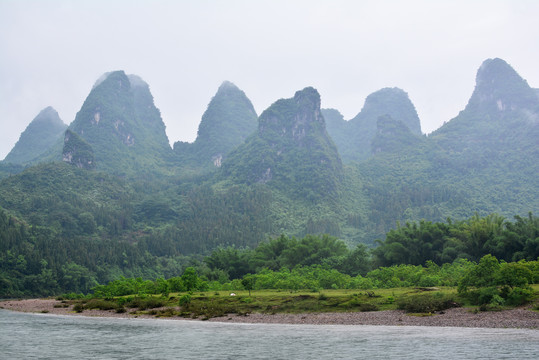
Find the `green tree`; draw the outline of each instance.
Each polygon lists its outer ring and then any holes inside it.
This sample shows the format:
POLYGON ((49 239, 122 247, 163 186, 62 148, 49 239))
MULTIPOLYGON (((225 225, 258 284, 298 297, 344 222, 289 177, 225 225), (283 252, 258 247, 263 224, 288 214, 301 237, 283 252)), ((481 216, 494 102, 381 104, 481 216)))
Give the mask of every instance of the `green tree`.
POLYGON ((249 296, 251 296, 251 290, 254 289, 255 283, 257 278, 250 274, 248 274, 243 277, 242 282, 241 282, 245 289, 249 291, 249 296))
POLYGON ((182 276, 181 277, 182 283, 186 291, 190 291, 197 290, 199 286, 199 279, 196 272, 195 268, 191 267, 187 267, 189 268, 186 268, 182 276))

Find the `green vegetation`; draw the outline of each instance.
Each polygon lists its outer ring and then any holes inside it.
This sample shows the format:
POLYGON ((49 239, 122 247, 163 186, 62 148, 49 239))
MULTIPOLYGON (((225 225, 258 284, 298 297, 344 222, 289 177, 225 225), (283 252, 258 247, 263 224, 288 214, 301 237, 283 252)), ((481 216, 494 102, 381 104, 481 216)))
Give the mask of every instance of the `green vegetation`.
MULTIPOLYGON (((134 245, 124 241, 100 241, 98 237, 87 235, 92 232, 115 231, 116 225, 108 230, 89 213, 74 220, 72 231, 64 234, 52 233, 44 226, 29 227, 0 211, 1 256, 0 281, 3 297, 47 295, 63 292, 87 292, 92 288, 103 297, 120 296, 131 294, 166 294, 179 291, 244 289, 248 290, 283 289, 294 291, 301 289, 362 289, 419 286, 423 287, 442 286, 457 286, 462 276, 487 254, 489 249, 503 250, 508 237, 522 239, 522 248, 511 247, 509 252, 500 252, 509 261, 518 254, 519 265, 507 268, 503 264, 501 275, 509 280, 511 273, 529 272, 536 274, 535 248, 528 244, 539 232, 538 219, 530 214, 528 219, 517 218, 515 223, 499 221, 497 231, 484 233, 483 228, 492 229, 492 216, 485 218, 474 217, 466 221, 445 224, 423 222, 392 230, 378 247, 371 252, 363 244, 350 249, 343 241, 327 235, 319 236, 308 235, 300 239, 283 235, 260 244, 254 248, 218 247, 203 259, 195 255, 190 257, 157 255, 161 250, 152 245, 151 238, 143 235, 134 245), (456 242, 462 246, 450 262, 442 262, 432 254, 443 253, 444 241, 453 246, 456 242), (475 252, 471 262, 464 258, 466 246, 473 240, 485 244, 481 251, 475 252), (94 287, 98 282, 110 285, 94 287), (460 243, 455 240, 455 234, 460 236, 460 243)), ((505 285, 512 287, 521 287, 523 275, 505 285)), ((525 275, 526 284, 536 283, 538 278, 525 275)), ((71 174, 84 171, 63 165, 71 174)), ((489 283, 489 287, 504 285, 500 283, 489 283)))
POLYGON ((530 213, 526 219, 515 215, 515 222, 506 221, 503 217, 494 214, 484 217, 474 216, 466 220, 454 222, 449 219, 447 223, 435 223, 424 221, 417 223, 408 223, 388 232, 386 239, 373 251, 378 265, 405 264, 423 264, 429 260, 439 264, 452 262, 462 257, 476 262, 485 255, 491 254, 506 261, 533 260, 539 258, 539 218, 530 213))
POLYGON ((123 313, 129 307, 132 314, 144 313, 159 316, 179 316, 205 319, 232 314, 244 315, 251 312, 270 313, 340 312, 345 311, 370 311, 400 309, 410 313, 423 313, 430 314, 455 307, 477 305, 481 311, 521 305, 539 299, 539 293, 530 286, 539 281, 539 262, 499 263, 492 255, 486 255, 478 264, 462 261, 436 268, 432 263, 425 267, 408 265, 388 268, 380 268, 367 274, 364 278, 360 275, 354 278, 334 270, 324 269, 320 266, 298 266, 291 271, 284 269, 277 272, 265 269, 256 274, 247 274, 241 281, 219 282, 208 282, 204 276, 200 277, 192 267, 186 269, 182 276, 167 280, 145 281, 141 279, 121 279, 93 289, 94 293, 81 299, 68 295, 63 298, 76 298, 70 302, 75 304, 74 311, 89 309, 113 310, 123 313), (426 279, 436 286, 422 286, 426 279))
POLYGON ((221 176, 232 182, 250 184, 262 183, 296 201, 304 201, 308 204, 315 204, 325 200, 337 200, 340 182, 343 175, 343 168, 335 146, 325 130, 325 122, 320 113, 320 96, 314 88, 307 88, 295 93, 294 98, 278 100, 262 113, 259 119, 259 131, 231 153, 227 162, 223 163, 223 171, 221 176))
POLYGON ((63 138, 56 142, 29 164, 0 163, 0 297, 44 296, 67 292, 87 293, 100 284, 134 279, 122 296, 172 293, 188 291, 240 289, 257 292, 269 287, 289 291, 343 288, 360 289, 406 286, 456 286, 467 271, 489 254, 501 260, 499 276, 484 286, 470 281, 458 295, 468 301, 511 304, 529 300, 529 290, 523 282, 526 270, 538 257, 538 217, 539 184, 537 154, 539 100, 533 90, 502 59, 487 60, 478 73, 477 86, 467 107, 457 117, 429 136, 421 136, 416 112, 404 91, 389 88, 369 96, 358 120, 349 121, 370 128, 354 135, 337 111, 320 111, 320 94, 311 87, 297 92, 293 98, 278 100, 261 114, 256 132, 255 113, 245 94, 228 82, 222 85, 203 116, 196 143, 169 147, 162 120, 147 85, 139 78, 119 71, 108 74, 97 82, 63 138), (371 152, 362 160, 343 166, 337 148, 328 133, 333 121, 346 134, 348 143, 371 152), (195 270, 200 283, 181 279, 189 267, 195 270), (47 160, 61 160, 62 155, 77 166, 47 160), (521 274, 509 282, 509 273, 521 274))

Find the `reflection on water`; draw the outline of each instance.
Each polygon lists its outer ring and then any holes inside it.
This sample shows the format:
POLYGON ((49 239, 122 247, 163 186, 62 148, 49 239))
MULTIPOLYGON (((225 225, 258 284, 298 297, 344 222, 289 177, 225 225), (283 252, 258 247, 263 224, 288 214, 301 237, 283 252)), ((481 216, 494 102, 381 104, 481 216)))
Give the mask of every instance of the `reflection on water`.
POLYGON ((524 329, 481 329, 459 328, 315 325, 235 324, 177 320, 119 319, 60 316, 42 314, 26 314, 0 310, 0 358, 13 359, 196 359, 351 359, 367 358, 372 359, 402 358, 431 359, 440 357, 454 359, 539 359, 539 331, 524 329))

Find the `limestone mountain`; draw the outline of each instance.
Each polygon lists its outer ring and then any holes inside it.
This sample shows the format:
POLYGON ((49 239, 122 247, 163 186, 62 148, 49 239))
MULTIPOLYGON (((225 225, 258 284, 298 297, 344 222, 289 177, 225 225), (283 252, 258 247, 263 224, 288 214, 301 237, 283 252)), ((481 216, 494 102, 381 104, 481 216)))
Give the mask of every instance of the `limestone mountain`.
MULTIPOLYGON (((486 215, 494 212, 509 217, 513 214, 526 214, 539 208, 539 151, 537 139, 539 139, 539 100, 526 82, 502 59, 489 59, 482 64, 477 73, 475 88, 465 109, 456 117, 428 136, 408 146, 379 152, 368 161, 358 164, 357 171, 370 198, 370 215, 366 223, 380 225, 380 234, 393 227, 396 219, 402 222, 422 219, 441 222, 449 216, 456 218, 470 217, 475 213, 486 215)), ((386 134, 388 128, 401 137, 398 143, 402 144, 411 137, 403 137, 402 125, 392 124, 386 119, 379 130, 386 134)), ((378 143, 383 135, 385 148, 392 145, 392 136, 378 134, 373 144, 383 149, 378 143)))
POLYGON ((259 118, 258 130, 248 140, 233 151, 223 165, 222 175, 236 182, 249 184, 264 183, 287 194, 293 198, 315 201, 336 196, 343 173, 343 167, 336 147, 326 131, 324 118, 320 110, 320 95, 314 88, 309 87, 295 93, 293 98, 278 100, 262 113, 259 118))
POLYGON ((165 171, 166 160, 169 156, 171 151, 159 110, 155 107, 149 87, 142 79, 134 75, 127 76, 123 71, 115 71, 104 75, 97 81, 69 128, 88 143, 94 151, 96 168, 118 175, 126 175, 131 176, 158 171, 165 171))
POLYGON ((485 60, 477 72, 475 89, 465 109, 456 117, 434 132, 430 136, 446 149, 459 153, 464 153, 470 151, 478 151, 482 154, 486 151, 500 151, 500 147, 515 148, 527 144, 536 148, 539 128, 539 100, 536 93, 518 73, 508 64, 504 60, 496 58, 485 60))
MULTIPOLYGON (((278 100, 259 116, 257 129, 250 132, 235 124, 241 112, 249 123, 256 115, 242 93, 228 83, 223 84, 211 102, 201 124, 197 141, 170 149, 159 113, 146 84, 139 78, 119 72, 108 73, 96 83, 71 126, 40 158, 62 160, 29 166, 0 162, 0 226, 4 226, 0 243, 0 294, 21 297, 87 291, 98 282, 103 284, 121 277, 166 278, 176 277, 191 260, 197 261, 218 247, 237 264, 249 264, 237 249, 254 247, 262 241, 281 234, 298 237, 307 234, 331 234, 353 246, 359 243, 373 245, 399 223, 422 221, 417 229, 431 221, 459 221, 475 215, 484 216, 496 212, 507 219, 539 211, 539 124, 539 96, 507 63, 500 59, 486 60, 477 73, 477 83, 469 102, 459 115, 428 136, 422 136, 414 107, 401 89, 384 89, 368 97, 361 114, 347 122, 337 110, 320 110, 320 96, 314 88, 304 88, 291 98, 278 100), (356 146, 347 154, 363 160, 343 167, 337 149, 327 132, 332 132, 340 145, 356 146), (211 158, 223 151, 222 167, 216 168, 211 158)), ((421 235, 425 250, 452 261, 464 253, 459 248, 463 241, 462 232, 438 232, 435 227, 421 235)), ((514 247, 517 260, 525 255, 517 254, 523 246, 538 247, 532 230, 523 242, 521 236, 512 237, 501 247, 514 247)), ((481 232, 499 228, 488 223, 478 228, 477 244, 487 239, 481 232)), ((227 273, 202 270, 209 280, 226 279, 227 273)), ((415 232, 415 224, 402 228, 415 232)), ((529 214, 530 224, 537 221, 529 214)))
POLYGON ((252 104, 243 91, 231 82, 224 81, 211 101, 203 115, 199 125, 197 137, 194 143, 178 142, 174 143, 174 150, 181 159, 204 166, 210 164, 214 167, 220 167, 223 160, 232 149, 244 142, 247 137, 256 131, 257 123, 257 115, 252 104))
POLYGON ((392 119, 400 121, 408 127, 412 134, 421 135, 420 121, 414 106, 410 100, 407 93, 398 88, 384 88, 371 94, 366 98, 365 103, 361 111, 352 119, 347 121, 334 109, 323 110, 323 114, 327 119, 327 126, 328 132, 335 142, 342 158, 344 162, 357 161, 365 160, 371 156, 371 143, 376 134, 377 128, 377 121, 380 116, 389 115, 392 119))
POLYGON ((60 118, 56 110, 51 107, 47 107, 38 114, 21 134, 19 140, 5 158, 4 161, 8 163, 19 164, 32 163, 44 153, 56 142, 61 138, 67 126, 60 118))

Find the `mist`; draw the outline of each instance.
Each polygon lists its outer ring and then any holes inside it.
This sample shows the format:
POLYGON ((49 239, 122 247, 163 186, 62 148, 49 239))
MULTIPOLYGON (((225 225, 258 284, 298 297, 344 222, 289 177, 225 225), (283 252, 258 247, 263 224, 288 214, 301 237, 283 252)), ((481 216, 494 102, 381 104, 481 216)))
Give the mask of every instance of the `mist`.
POLYGON ((473 90, 476 71, 484 59, 495 57, 504 58, 533 87, 539 85, 538 50, 535 45, 539 32, 536 20, 539 13, 539 3, 532 1, 459 1, 443 2, 421 1, 255 1, 87 1, 23 1, 3 0, 0 4, 0 132, 0 158, 4 158, 29 123, 44 107, 53 106, 66 124, 71 123, 97 79, 106 72, 119 70, 138 75, 148 83, 166 126, 169 141, 194 141, 202 113, 224 79, 231 81, 244 91, 259 113, 278 99, 292 96, 297 89, 314 86, 322 95, 322 107, 338 109, 348 120, 360 112, 366 96, 384 87, 398 87, 407 92, 419 115, 423 132, 430 133, 463 110, 473 90))

